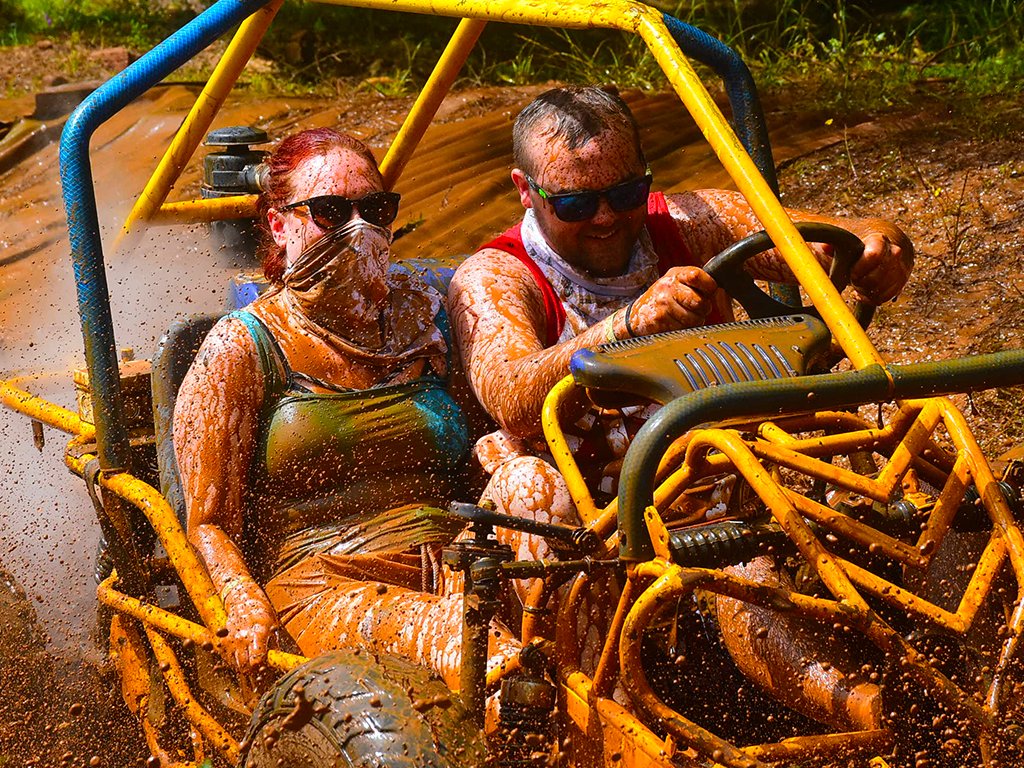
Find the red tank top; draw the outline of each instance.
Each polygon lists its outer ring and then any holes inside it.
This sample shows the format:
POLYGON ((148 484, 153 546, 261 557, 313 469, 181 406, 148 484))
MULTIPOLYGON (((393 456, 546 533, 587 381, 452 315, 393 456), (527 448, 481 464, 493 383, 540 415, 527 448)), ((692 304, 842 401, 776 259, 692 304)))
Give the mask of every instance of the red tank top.
MULTIPOLYGON (((677 224, 670 214, 664 194, 659 191, 649 194, 646 224, 657 257, 659 274, 664 275, 671 267, 684 266, 701 266, 693 256, 679 232, 677 224)), ((545 314, 546 334, 545 346, 550 347, 557 343, 563 330, 566 317, 565 310, 556 292, 537 264, 527 253, 522 241, 520 222, 501 235, 485 244, 479 250, 491 248, 503 251, 515 257, 523 263, 531 273, 541 292, 545 314)), ((708 325, 722 322, 717 306, 709 314, 708 325)))

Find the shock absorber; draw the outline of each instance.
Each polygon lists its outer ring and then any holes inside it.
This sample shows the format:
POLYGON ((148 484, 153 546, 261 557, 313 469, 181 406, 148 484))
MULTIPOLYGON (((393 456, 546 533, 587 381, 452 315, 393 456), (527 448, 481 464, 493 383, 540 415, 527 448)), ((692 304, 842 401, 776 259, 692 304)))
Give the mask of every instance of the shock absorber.
POLYGON ((713 568, 746 562, 761 554, 766 554, 788 546, 789 540, 778 524, 771 522, 751 522, 735 520, 725 520, 676 531, 671 534, 670 543, 674 562, 682 566, 713 568))

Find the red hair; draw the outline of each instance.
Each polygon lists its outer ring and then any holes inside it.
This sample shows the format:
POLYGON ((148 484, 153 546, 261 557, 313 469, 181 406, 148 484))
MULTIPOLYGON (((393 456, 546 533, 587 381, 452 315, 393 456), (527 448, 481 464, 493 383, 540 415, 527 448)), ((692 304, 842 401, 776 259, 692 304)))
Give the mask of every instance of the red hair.
POLYGON ((377 162, 369 148, 356 138, 331 128, 316 128, 302 131, 285 138, 265 161, 268 171, 264 177, 263 190, 258 202, 258 219, 261 231, 260 250, 264 275, 272 283, 280 283, 284 270, 284 249, 275 243, 269 229, 268 210, 286 205, 294 193, 293 176, 299 165, 311 157, 325 154, 336 149, 352 151, 366 161, 372 168, 377 169, 377 162))

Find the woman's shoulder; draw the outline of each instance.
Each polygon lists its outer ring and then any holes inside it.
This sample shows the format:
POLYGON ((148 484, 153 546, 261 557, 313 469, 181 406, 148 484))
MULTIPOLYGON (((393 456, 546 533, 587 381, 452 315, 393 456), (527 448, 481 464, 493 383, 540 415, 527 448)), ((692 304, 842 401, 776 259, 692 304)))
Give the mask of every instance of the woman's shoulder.
POLYGON ((226 315, 217 321, 204 339, 191 368, 217 369, 225 373, 229 370, 239 368, 253 370, 259 368, 258 344, 252 330, 254 314, 242 315, 248 310, 240 310, 226 315))

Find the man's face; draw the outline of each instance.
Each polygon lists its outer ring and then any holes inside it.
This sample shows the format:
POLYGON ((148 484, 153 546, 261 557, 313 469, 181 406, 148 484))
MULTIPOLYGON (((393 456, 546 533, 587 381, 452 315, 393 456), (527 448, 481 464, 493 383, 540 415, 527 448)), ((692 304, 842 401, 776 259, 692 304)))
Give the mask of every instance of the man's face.
MULTIPOLYGON (((534 209, 541 230, 550 246, 568 263, 595 276, 605 277, 623 274, 628 266, 630 255, 644 225, 646 214, 646 204, 624 212, 613 212, 603 195, 593 218, 579 222, 566 222, 559 219, 551 205, 529 186, 524 170, 514 169, 512 173, 524 207, 534 209)), ((610 128, 581 147, 570 150, 561 139, 540 136, 533 145, 533 180, 550 195, 602 189, 642 176, 645 170, 632 135, 618 128, 610 128)))

